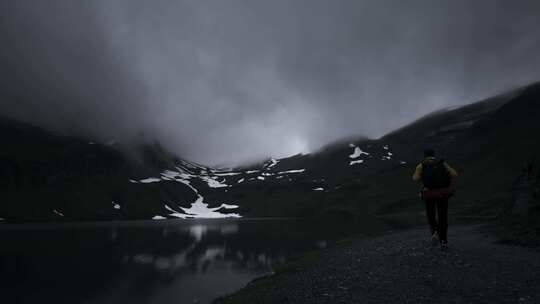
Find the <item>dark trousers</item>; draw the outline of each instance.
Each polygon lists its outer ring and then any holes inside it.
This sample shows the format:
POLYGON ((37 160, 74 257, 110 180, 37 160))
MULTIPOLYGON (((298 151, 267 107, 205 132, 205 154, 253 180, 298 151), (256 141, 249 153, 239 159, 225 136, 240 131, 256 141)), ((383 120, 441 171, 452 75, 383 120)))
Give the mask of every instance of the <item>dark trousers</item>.
POLYGON ((441 198, 425 198, 426 214, 432 235, 436 230, 441 241, 447 241, 448 219, 448 197, 443 197, 441 198))

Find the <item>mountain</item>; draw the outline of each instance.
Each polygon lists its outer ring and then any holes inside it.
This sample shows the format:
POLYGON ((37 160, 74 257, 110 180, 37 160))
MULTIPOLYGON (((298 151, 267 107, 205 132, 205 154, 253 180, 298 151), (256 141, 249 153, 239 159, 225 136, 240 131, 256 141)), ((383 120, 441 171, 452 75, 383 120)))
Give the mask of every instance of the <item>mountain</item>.
MULTIPOLYGON (((151 176, 161 177, 160 172, 168 172, 164 168, 173 168, 185 175, 192 174, 201 178, 194 180, 194 184, 206 184, 210 190, 215 184, 210 176, 211 169, 178 158, 165 151, 157 144, 142 145, 126 153, 126 148, 113 143, 103 144, 83 138, 58 135, 30 125, 6 119, 0 119, 0 137, 3 143, 0 154, 0 221, 90 220, 134 219, 149 219, 167 213, 166 205, 175 202, 182 202, 175 204, 188 208, 199 199, 198 209, 185 217, 195 217, 206 211, 200 194, 188 183, 166 182, 157 184, 151 176)), ((235 206, 225 205, 221 209, 229 210, 235 206)))
POLYGON ((461 173, 456 180, 457 194, 452 200, 451 211, 462 215, 493 216, 506 209, 511 202, 511 188, 515 179, 520 173, 524 164, 539 156, 540 142, 538 135, 540 130, 540 82, 475 103, 457 108, 444 109, 430 114, 379 139, 373 140, 359 138, 331 145, 313 154, 295 156, 270 162, 275 163, 269 170, 269 161, 258 168, 267 175, 264 181, 252 180, 250 184, 233 188, 230 192, 241 207, 238 212, 246 215, 273 216, 332 215, 349 216, 369 214, 408 213, 414 214, 422 211, 422 205, 418 197, 418 186, 410 180, 415 167, 422 158, 422 151, 427 146, 435 148, 441 158, 445 159, 461 173), (306 171, 286 175, 284 179, 277 173, 303 169, 306 171))
POLYGON ((145 219, 209 217, 330 216, 359 216, 369 214, 383 214, 418 213, 422 208, 417 196, 418 186, 410 180, 414 168, 421 159, 424 146, 434 147, 440 155, 459 171, 460 175, 456 180, 457 194, 452 200, 451 211, 465 215, 494 215, 505 209, 511 200, 510 187, 524 164, 539 154, 540 82, 469 105, 437 111, 378 139, 355 138, 338 141, 316 152, 277 159, 272 158, 258 164, 232 169, 211 168, 176 157, 156 144, 141 145, 134 149, 111 143, 98 143, 86 138, 61 136, 26 124, 6 119, 0 119, 0 133, 3 143, 0 153, 0 184, 1 190, 0 219, 10 221, 145 219))

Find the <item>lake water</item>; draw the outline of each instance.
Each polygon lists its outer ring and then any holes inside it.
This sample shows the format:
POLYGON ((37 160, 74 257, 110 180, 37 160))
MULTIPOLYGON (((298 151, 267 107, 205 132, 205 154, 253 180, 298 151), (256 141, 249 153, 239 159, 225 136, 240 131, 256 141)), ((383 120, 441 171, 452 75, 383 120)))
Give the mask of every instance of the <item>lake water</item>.
POLYGON ((0 224, 0 303, 170 303, 208 303, 218 297, 238 290, 256 277, 271 273, 275 267, 300 256, 307 251, 332 245, 336 240, 356 232, 368 232, 384 229, 384 225, 372 222, 332 222, 291 219, 229 219, 225 220, 175 220, 144 222, 91 223, 75 224, 0 224))

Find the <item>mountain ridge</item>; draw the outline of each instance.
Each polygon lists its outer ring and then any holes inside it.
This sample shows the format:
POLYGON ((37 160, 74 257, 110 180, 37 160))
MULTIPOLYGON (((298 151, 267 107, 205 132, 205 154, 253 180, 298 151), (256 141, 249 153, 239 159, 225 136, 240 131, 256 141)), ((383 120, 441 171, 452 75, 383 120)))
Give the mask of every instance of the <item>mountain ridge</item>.
POLYGON ((81 138, 56 135, 39 128, 7 119, 0 119, 0 134, 6 144, 0 155, 2 195, 0 218, 5 221, 149 219, 246 216, 250 217, 295 216, 323 216, 327 215, 354 216, 406 211, 411 212, 419 211, 415 185, 409 179, 425 145, 433 147, 463 174, 456 181, 458 195, 454 200, 455 210, 464 213, 480 210, 485 213, 494 214, 501 211, 511 198, 506 188, 519 172, 521 164, 540 152, 540 146, 534 134, 540 130, 534 117, 540 114, 540 83, 535 83, 479 102, 452 109, 445 109, 431 113, 380 138, 350 137, 326 145, 316 152, 277 159, 271 158, 255 164, 227 169, 212 168, 185 160, 165 150, 157 143, 141 145, 135 153, 123 153, 118 145, 106 145, 81 138), (509 144, 521 153, 503 148, 509 144))

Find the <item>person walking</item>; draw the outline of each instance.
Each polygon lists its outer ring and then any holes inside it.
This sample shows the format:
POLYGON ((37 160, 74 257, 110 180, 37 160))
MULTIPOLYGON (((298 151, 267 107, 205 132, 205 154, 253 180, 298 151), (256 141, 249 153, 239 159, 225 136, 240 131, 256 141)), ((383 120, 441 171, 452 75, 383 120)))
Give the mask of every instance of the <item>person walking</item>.
POLYGON ((447 235, 448 225, 448 199, 455 193, 451 187, 452 179, 458 176, 458 173, 443 159, 436 158, 434 149, 427 147, 424 151, 424 158, 417 166, 413 175, 413 180, 422 184, 420 195, 425 204, 427 218, 429 225, 431 235, 431 239, 433 243, 439 242, 442 250, 447 249, 448 245, 447 235))

